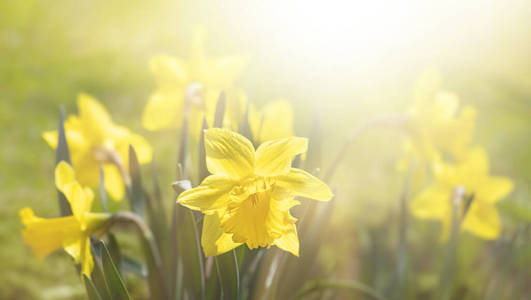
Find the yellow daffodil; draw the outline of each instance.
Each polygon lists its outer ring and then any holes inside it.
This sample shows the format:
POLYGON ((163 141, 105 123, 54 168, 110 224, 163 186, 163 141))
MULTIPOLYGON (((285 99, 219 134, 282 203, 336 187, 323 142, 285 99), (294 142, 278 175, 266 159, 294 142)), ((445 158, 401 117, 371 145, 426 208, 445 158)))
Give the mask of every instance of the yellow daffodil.
POLYGON ((449 164, 442 164, 437 167, 435 174, 436 182, 422 191, 413 201, 411 207, 414 215, 421 218, 438 219, 443 222, 443 239, 448 236, 452 213, 452 194, 454 189, 458 187, 464 188, 465 196, 462 200, 459 207, 459 215, 461 219, 468 202, 471 198, 470 206, 461 223, 461 230, 467 231, 485 239, 496 239, 500 233, 500 222, 495 203, 511 192, 513 184, 508 178, 489 176, 489 165, 487 156, 484 150, 480 148, 471 148, 461 163, 455 165, 449 164))
POLYGON ((262 108, 258 109, 253 105, 250 106, 249 115, 249 122, 254 140, 259 144, 270 140, 289 137, 294 135, 292 126, 293 122, 293 111, 290 103, 282 100, 276 100, 278 101, 273 101, 267 104, 262 108))
POLYGON ((64 217, 54 218, 41 218, 36 216, 30 207, 23 208, 20 212, 20 217, 25 227, 23 231, 23 241, 31 247, 36 256, 43 259, 53 252, 63 247, 67 253, 72 256, 77 264, 81 264, 81 272, 90 277, 94 264, 90 247, 90 235, 102 227, 109 218, 110 214, 96 213, 90 212, 94 195, 91 189, 86 187, 82 187, 76 180, 73 168, 65 162, 60 162, 56 168, 55 173, 55 181, 58 189, 63 192, 71 207, 73 215, 64 217))
POLYGON ((183 59, 166 55, 158 55, 151 59, 149 66, 157 81, 157 89, 150 97, 143 113, 142 124, 147 130, 158 130, 179 127, 182 123, 182 118, 185 113, 189 115, 190 129, 194 137, 199 137, 202 126, 203 119, 205 116, 210 127, 213 122, 217 101, 221 92, 225 91, 227 95, 227 107, 224 120, 224 127, 236 130, 244 115, 246 104, 246 95, 240 90, 234 88, 233 84, 243 71, 247 63, 246 57, 229 56, 213 59, 206 56, 203 46, 204 30, 197 30, 193 39, 190 56, 187 62, 183 59))
POLYGON ((429 70, 420 78, 415 91, 415 106, 408 111, 404 127, 407 135, 403 145, 404 153, 397 163, 398 170, 405 171, 410 167, 414 167, 413 182, 415 191, 425 182, 427 171, 444 157, 448 157, 454 160, 460 160, 465 156, 473 135, 475 124, 476 112, 474 108, 468 105, 463 107, 459 110, 459 98, 454 94, 440 89, 441 82, 440 75, 436 70, 429 70))
MULTIPOLYGON (((127 176, 125 169, 128 165, 128 153, 129 145, 133 146, 137 154, 140 164, 151 162, 152 149, 145 139, 139 135, 133 133, 126 128, 114 124, 105 108, 96 100, 87 94, 79 94, 77 101, 80 116, 69 116, 64 125, 73 165, 78 175, 78 179, 81 184, 95 187, 99 182, 100 165, 104 165, 104 185, 113 200, 120 201, 125 193, 123 178, 127 176)), ((43 133, 44 140, 53 148, 57 147, 58 138, 56 130, 43 133)))
POLYGON ((206 162, 210 175, 197 187, 182 193, 178 199, 179 203, 191 209, 205 213, 201 243, 206 256, 215 256, 228 251, 244 243, 250 248, 276 246, 297 256, 299 252, 299 243, 295 224, 296 219, 290 215, 289 209, 300 203, 293 198, 299 196, 324 201, 331 200, 332 193, 326 184, 303 170, 290 167, 293 157, 307 151, 307 139, 295 137, 274 140, 263 143, 255 150, 250 141, 238 134, 225 129, 214 128, 205 131, 206 162))

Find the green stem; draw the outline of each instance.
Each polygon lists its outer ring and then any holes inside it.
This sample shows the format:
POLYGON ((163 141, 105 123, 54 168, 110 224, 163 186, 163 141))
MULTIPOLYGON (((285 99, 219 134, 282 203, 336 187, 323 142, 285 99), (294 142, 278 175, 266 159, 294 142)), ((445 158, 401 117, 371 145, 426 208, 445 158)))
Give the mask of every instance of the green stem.
POLYGON ((459 231, 461 222, 459 214, 461 205, 462 205, 465 195, 465 190, 463 186, 459 186, 454 189, 451 201, 451 205, 452 209, 450 235, 446 251, 446 256, 445 256, 439 295, 441 300, 446 300, 450 299, 452 291, 452 281, 454 277, 456 261, 456 255, 458 244, 459 231))
POLYGON ((338 280, 330 279, 328 280, 318 280, 309 282, 292 297, 291 300, 305 299, 305 297, 315 292, 320 291, 326 289, 341 289, 350 291, 360 293, 369 297, 373 299, 382 300, 386 300, 379 292, 368 286, 362 283, 356 281, 350 280, 338 280))
POLYGON ((341 149, 338 153, 333 160, 331 165, 323 176, 323 180, 328 183, 333 177, 338 168, 343 160, 346 156, 351 145, 357 138, 370 129, 378 127, 390 127, 397 126, 403 123, 404 117, 400 115, 392 115, 390 116, 386 116, 370 120, 361 126, 356 129, 347 139, 344 143, 341 149))
POLYGON ((102 234, 109 230, 113 225, 121 223, 129 223, 135 225, 144 243, 144 250, 146 258, 148 261, 148 266, 153 266, 149 270, 149 277, 152 277, 152 284, 156 284, 158 288, 151 287, 150 293, 152 297, 159 296, 155 299, 168 299, 167 289, 162 267, 162 264, 158 247, 153 234, 150 229, 140 216, 131 212, 118 212, 112 215, 112 216, 104 227, 100 232, 102 234))

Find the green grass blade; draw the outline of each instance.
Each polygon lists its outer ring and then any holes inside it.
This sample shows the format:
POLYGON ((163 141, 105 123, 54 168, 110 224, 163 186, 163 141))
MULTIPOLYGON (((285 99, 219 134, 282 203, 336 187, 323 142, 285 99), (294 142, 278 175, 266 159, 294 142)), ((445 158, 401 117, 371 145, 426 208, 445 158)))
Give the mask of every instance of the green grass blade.
POLYGON ((385 300, 385 299, 379 292, 368 286, 362 283, 356 281, 350 280, 335 280, 331 279, 329 280, 318 280, 309 282, 292 297, 291 300, 307 299, 312 293, 328 289, 333 289, 346 290, 350 291, 354 293, 361 294, 366 296, 370 299, 385 300))
POLYGON ((115 264, 107 247, 103 241, 100 241, 98 244, 102 252, 102 264, 105 278, 112 299, 118 299, 122 300, 131 299, 128 292, 124 282, 115 264))
MULTIPOLYGON (((71 164, 71 159, 65 132, 64 126, 65 112, 63 107, 61 107, 59 115, 58 132, 58 142, 56 152, 56 164, 59 164, 59 162, 64 161, 71 164)), ((71 208, 66 198, 62 192, 58 190, 58 199, 61 216, 73 215, 72 214, 71 208)))
POLYGON ((131 178, 131 183, 127 189, 131 207, 132 211, 141 216, 145 215, 144 214, 143 199, 143 192, 141 180, 140 166, 134 149, 131 144, 129 147, 129 170, 131 178))
POLYGON ((221 128, 223 126, 224 116, 226 108, 226 96, 225 92, 221 92, 219 97, 218 100, 216 107, 215 115, 213 127, 217 128, 221 128))
POLYGON ((249 121, 249 114, 250 104, 248 100, 247 104, 245 114, 242 122, 239 127, 239 133, 251 141, 252 141, 254 145, 255 143, 253 139, 253 136, 249 121))
POLYGON ((208 124, 207 126, 206 118, 203 118, 203 122, 200 140, 199 143, 199 147, 198 168, 198 172, 199 176, 198 178, 198 182, 200 182, 205 178, 207 177, 209 173, 206 164, 206 157, 204 137, 204 132, 206 128, 207 130, 208 124))
POLYGON ((220 284, 224 295, 224 299, 239 299, 240 282, 240 278, 238 262, 236 252, 234 249, 230 251, 219 256, 215 257, 216 262, 216 266, 219 271, 221 283, 220 284))
POLYGON ((93 282, 84 274, 83 275, 83 279, 87 294, 89 300, 102 300, 102 299, 97 290, 93 282))

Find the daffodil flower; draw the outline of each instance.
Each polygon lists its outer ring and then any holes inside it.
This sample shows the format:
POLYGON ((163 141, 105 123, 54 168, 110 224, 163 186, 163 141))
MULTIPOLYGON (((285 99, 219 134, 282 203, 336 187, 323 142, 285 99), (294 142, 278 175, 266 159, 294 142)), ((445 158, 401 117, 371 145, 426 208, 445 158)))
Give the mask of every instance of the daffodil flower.
POLYGON ((486 153, 482 148, 472 148, 461 163, 456 165, 448 164, 442 164, 437 167, 435 174, 436 182, 422 191, 413 201, 411 207, 413 214, 420 218, 437 219, 443 222, 443 240, 447 237, 449 232, 452 213, 452 205, 451 198, 454 189, 458 187, 464 188, 465 196, 459 205, 458 216, 462 218, 461 229, 485 239, 496 239, 500 233, 500 222, 495 203, 510 193, 513 188, 513 182, 507 178, 489 176, 489 165, 486 153), (471 201, 468 210, 464 213, 469 200, 471 201))
POLYGON ((293 127, 293 111, 290 103, 283 100, 277 100, 268 103, 263 108, 258 109, 253 105, 250 106, 249 115, 249 122, 254 140, 259 144, 270 140, 294 136, 293 127))
POLYGON ((184 206, 194 210, 199 210, 205 214, 201 242, 206 256, 215 256, 228 251, 244 243, 251 249, 274 245, 297 256, 299 252, 299 243, 295 224, 296 219, 289 214, 289 209, 300 203, 293 197, 298 196, 323 201, 331 200, 332 193, 326 184, 303 170, 290 167, 293 157, 307 151, 307 139, 295 137, 274 140, 263 143, 255 150, 250 141, 238 134, 225 129, 214 128, 205 131, 206 164, 210 174, 198 187, 182 192, 177 201, 184 206))
POLYGON ((72 256, 77 264, 81 264, 81 272, 89 277, 92 271, 94 264, 90 246, 90 235, 104 226, 104 225, 111 215, 102 213, 91 213, 90 211, 94 195, 91 189, 87 187, 83 187, 76 181, 73 168, 68 164, 64 162, 60 162, 55 170, 55 181, 58 189, 63 192, 71 207, 73 215, 64 217, 54 218, 41 218, 36 216, 31 208, 23 208, 20 212, 20 217, 25 227, 22 233, 24 242, 29 245, 33 251, 40 259, 44 259, 51 253, 62 248, 71 256, 72 256))
MULTIPOLYGON (((79 116, 70 115, 64 125, 73 165, 78 175, 78 179, 81 184, 93 187, 98 185, 99 181, 100 165, 104 165, 104 185, 113 200, 119 201, 123 198, 125 191, 123 177, 127 178, 128 154, 129 145, 134 146, 140 164, 151 162, 152 149, 145 139, 139 135, 133 133, 125 127, 115 125, 107 111, 97 100, 86 94, 79 94, 77 101, 79 116)), ((58 142, 58 136, 56 131, 43 132, 43 137, 50 146, 55 149, 58 142)))
POLYGON ((145 128, 152 131, 180 127, 184 113, 189 115, 190 129, 194 137, 199 137, 202 126, 204 116, 211 127, 213 121, 218 97, 223 90, 227 93, 227 107, 223 126, 236 130, 244 115, 246 107, 246 97, 245 93, 233 87, 234 82, 241 74, 247 63, 247 58, 238 56, 228 56, 214 59, 206 56, 203 46, 204 30, 198 29, 195 34, 192 44, 190 56, 188 61, 167 55, 160 55, 153 57, 150 61, 149 66, 156 79, 157 89, 150 97, 143 112, 142 123, 145 128))

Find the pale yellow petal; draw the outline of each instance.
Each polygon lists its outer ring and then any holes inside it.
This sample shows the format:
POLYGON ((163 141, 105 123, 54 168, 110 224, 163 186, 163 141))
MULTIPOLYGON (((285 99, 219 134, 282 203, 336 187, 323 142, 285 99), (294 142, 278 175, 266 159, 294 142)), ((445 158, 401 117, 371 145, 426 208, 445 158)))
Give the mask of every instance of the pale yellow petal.
POLYGON ((273 176, 286 173, 290 171, 292 159, 297 155, 307 151, 308 143, 307 138, 293 137, 292 137, 269 141, 264 143, 259 146, 256 152, 256 165, 255 170, 256 174, 264 176, 273 176))
POLYGON ((237 133, 225 129, 213 128, 205 131, 205 139, 206 161, 207 167, 210 173, 230 177, 236 179, 244 178, 253 173, 254 167, 254 159, 255 155, 253 146, 249 140, 237 133))
POLYGON ((74 182, 64 186, 63 192, 69 203, 72 210, 74 216, 80 223, 83 230, 86 228, 84 221, 85 213, 90 212, 94 196, 90 189, 84 189, 78 182, 74 182))
POLYGON ((331 199, 333 195, 330 189, 324 182, 312 175, 300 169, 295 168, 291 168, 289 173, 275 177, 276 181, 276 185, 285 188, 295 195, 322 201, 327 201, 331 199))
POLYGON ((61 248, 64 240, 66 236, 78 235, 81 232, 78 221, 72 216, 57 218, 47 219, 36 217, 31 209, 26 207, 22 209, 19 213, 21 220, 25 227, 25 228, 22 232, 24 242, 30 246, 34 254, 41 259, 43 259, 51 253, 61 248))
POLYGON ((500 235, 501 227, 500 219, 497 211, 495 206, 490 203, 486 203, 478 201, 474 201, 471 205, 469 210, 461 226, 463 230, 473 233, 473 234, 485 239, 496 239, 500 235))
POLYGON ((64 161, 62 161, 56 166, 55 171, 55 182, 57 189, 58 189, 64 193, 64 190, 65 186, 70 184, 76 181, 75 174, 74 170, 71 165, 64 161))
POLYGON ((289 102, 282 100, 278 100, 269 103, 262 109, 263 118, 261 124, 259 133, 256 136, 257 141, 261 143, 267 141, 294 136, 293 127, 293 112, 291 104, 289 102))
POLYGON ((121 201, 125 194, 125 188, 121 173, 115 165, 104 165, 104 185, 105 189, 109 194, 112 200, 117 201, 121 201))
POLYGON ((57 148, 58 140, 58 136, 57 131, 45 131, 47 132, 43 132, 42 137, 51 148, 55 149, 57 148))
POLYGON ((476 197, 480 200, 491 203, 496 202, 500 200, 507 195, 513 190, 514 186, 513 182, 509 178, 503 177, 488 177, 478 189, 476 197))
POLYGON ((188 76, 186 63, 182 60, 178 58, 165 55, 159 55, 152 58, 149 63, 149 67, 151 71, 154 75, 158 84, 159 88, 164 89, 171 89, 176 87, 180 87, 184 86, 187 81, 188 76))
POLYGON ((85 274, 90 278, 94 265, 94 263, 90 245, 90 239, 86 236, 82 235, 77 238, 73 238, 65 241, 63 246, 66 252, 74 259, 75 263, 81 265, 81 274, 85 274))
POLYGON ((98 145, 102 144, 108 131, 113 125, 109 114, 103 105, 90 95, 81 93, 78 96, 77 102, 79 111, 79 118, 81 122, 83 132, 86 138, 90 140, 94 144, 98 145))
POLYGON ((216 210, 226 207, 230 203, 231 199, 229 193, 235 184, 235 182, 229 178, 223 176, 213 175, 206 177, 200 185, 192 189, 185 191, 178 196, 177 203, 194 210, 199 210, 205 213, 211 213, 216 210))
POLYGON ((181 125, 181 120, 183 112, 184 99, 183 92, 169 93, 160 92, 160 91, 151 95, 144 109, 142 117, 142 125, 147 129, 152 131, 171 128, 175 128, 181 125))
POLYGON ((216 256, 222 254, 231 250, 242 244, 240 243, 235 243, 232 239, 232 235, 224 232, 223 231, 220 224, 220 220, 217 214, 213 214, 211 215, 205 215, 204 219, 201 239, 201 243, 205 256, 216 256))
POLYGON ((289 252, 298 257, 299 255, 299 242, 296 225, 294 223, 291 230, 276 240, 275 239, 274 245, 285 251, 289 252))
POLYGON ((450 207, 452 194, 451 190, 443 187, 435 185, 427 188, 422 191, 418 196, 414 198, 411 204, 411 210, 413 214, 417 217, 421 218, 438 219, 442 220, 451 214, 450 207))

